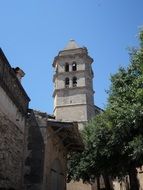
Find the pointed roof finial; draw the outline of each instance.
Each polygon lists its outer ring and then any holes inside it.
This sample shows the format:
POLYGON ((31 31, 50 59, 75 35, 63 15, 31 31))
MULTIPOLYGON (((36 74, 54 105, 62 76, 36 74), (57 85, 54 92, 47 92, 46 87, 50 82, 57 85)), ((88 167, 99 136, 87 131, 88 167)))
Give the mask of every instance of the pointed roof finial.
POLYGON ((75 41, 76 40, 71 39, 70 40, 67 45, 64 49, 65 50, 75 49, 79 48, 79 47, 75 41))

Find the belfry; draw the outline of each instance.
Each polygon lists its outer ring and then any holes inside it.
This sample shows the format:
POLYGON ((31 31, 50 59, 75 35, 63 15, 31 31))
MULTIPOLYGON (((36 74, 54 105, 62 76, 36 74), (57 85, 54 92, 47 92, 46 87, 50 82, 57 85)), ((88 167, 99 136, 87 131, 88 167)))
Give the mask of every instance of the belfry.
POLYGON ((92 118, 95 114, 94 98, 93 83, 93 77, 92 64, 93 60, 88 54, 87 48, 85 47, 79 47, 75 41, 71 39, 63 51, 62 49, 55 58, 53 64, 54 69, 55 67, 55 73, 53 79, 55 85, 54 90, 53 96, 54 98, 54 113, 55 117, 57 120, 68 121, 74 121, 78 122, 79 127, 82 128, 84 124, 92 118))

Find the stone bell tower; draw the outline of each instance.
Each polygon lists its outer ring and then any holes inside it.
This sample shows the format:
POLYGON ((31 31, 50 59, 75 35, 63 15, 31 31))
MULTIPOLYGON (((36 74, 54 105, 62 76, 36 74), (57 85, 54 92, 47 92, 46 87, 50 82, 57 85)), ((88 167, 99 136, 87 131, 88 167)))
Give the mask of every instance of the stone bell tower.
POLYGON ((53 64, 54 69, 55 67, 55 73, 53 79, 55 85, 54 90, 53 96, 54 98, 54 114, 57 120, 68 121, 76 121, 80 124, 82 125, 83 124, 92 118, 95 114, 94 104, 94 100, 93 81, 93 77, 92 64, 93 60, 88 54, 87 48, 83 47, 79 47, 74 40, 70 40, 67 46, 64 50, 60 51, 58 55, 55 58, 53 64))

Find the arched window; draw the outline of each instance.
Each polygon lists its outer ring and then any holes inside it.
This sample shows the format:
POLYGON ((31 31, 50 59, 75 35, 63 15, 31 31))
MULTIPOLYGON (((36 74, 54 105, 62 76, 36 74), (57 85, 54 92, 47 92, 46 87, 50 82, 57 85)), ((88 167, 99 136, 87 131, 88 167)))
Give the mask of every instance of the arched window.
POLYGON ((69 78, 65 78, 65 87, 68 88, 69 86, 69 78))
POLYGON ((75 77, 73 77, 72 81, 73 87, 76 87, 77 85, 77 78, 75 77))
POLYGON ((77 69, 77 63, 74 61, 72 64, 72 71, 76 71, 77 69))
POLYGON ((67 63, 65 63, 65 72, 69 72, 69 64, 67 63))

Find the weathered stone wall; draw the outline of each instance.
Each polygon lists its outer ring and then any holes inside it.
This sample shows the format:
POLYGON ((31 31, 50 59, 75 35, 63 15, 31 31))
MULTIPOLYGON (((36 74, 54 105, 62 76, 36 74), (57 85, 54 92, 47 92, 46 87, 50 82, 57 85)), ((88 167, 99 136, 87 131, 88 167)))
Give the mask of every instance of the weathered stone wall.
POLYGON ((67 106, 57 107, 55 114, 56 114, 56 119, 62 119, 64 121, 75 121, 79 122, 83 121, 87 121, 87 106, 85 105, 78 105, 78 104, 75 106, 72 105, 70 106, 71 105, 67 106))
POLYGON ((9 97, 13 102, 19 110, 22 113, 26 114, 28 106, 30 100, 22 86, 17 76, 16 77, 16 72, 14 70, 10 65, 1 48, 0 49, 0 85, 6 93, 6 97, 9 97))
POLYGON ((25 158, 24 165, 24 189, 29 190, 41 190, 42 188, 43 179, 44 161, 44 141, 39 127, 37 123, 34 115, 32 111, 30 111, 28 115, 28 116, 25 133, 25 153, 24 160, 25 158))
MULTIPOLYGON (((76 55, 75 57, 74 53, 75 55, 75 52, 73 52, 73 56, 70 57, 68 53, 67 56, 63 57, 65 56, 61 57, 58 58, 60 58, 57 62, 58 68, 58 72, 60 73, 65 72, 65 62, 69 63, 69 71, 72 71, 72 65, 73 61, 74 61, 78 62, 77 69, 80 70, 85 70, 85 65, 84 63, 86 62, 83 62, 83 58, 79 57, 81 56, 76 55)), ((71 50, 70 53, 71 55, 71 50)))
POLYGON ((53 82, 55 83, 55 87, 53 96, 54 98, 54 114, 56 118, 65 121, 69 121, 86 122, 92 118, 95 114, 94 107, 94 94, 92 81, 93 77, 92 67, 91 64, 93 60, 88 56, 88 53, 86 48, 76 48, 78 49, 73 49, 60 51, 58 56, 55 58, 54 62, 55 70, 55 74, 53 78, 53 82), (73 86, 72 81, 74 76, 75 77, 77 78, 77 86, 73 86), (65 80, 68 76, 69 80, 69 84, 68 89, 65 85, 65 80), (76 69, 74 72, 72 69, 72 65, 74 61, 76 64, 76 69), (69 66, 69 70, 67 73, 65 70, 65 66, 68 62, 69 66))
POLYGON ((62 141, 63 140, 59 138, 57 134, 53 135, 54 132, 50 126, 48 128, 43 130, 45 137, 45 154, 44 173, 44 182, 43 189, 46 190, 55 190, 54 185, 59 184, 61 188, 61 190, 64 190, 66 185, 66 173, 67 169, 66 162, 66 157, 67 153, 63 145, 62 141), (59 163, 58 164, 58 166, 55 166, 55 162, 59 163))
POLYGON ((87 91, 89 90, 85 87, 82 88, 77 87, 73 88, 63 89, 56 92, 54 103, 55 102, 54 116, 55 114, 56 118, 57 119, 61 119, 67 121, 76 121, 80 122, 81 121, 85 121, 83 122, 90 120, 95 114, 94 102, 92 94, 91 93, 93 92, 87 91))
MULTIPOLYGON (((54 114, 57 120, 68 121, 77 121, 79 124, 79 129, 83 129, 85 123, 91 119, 95 114, 94 101, 94 94, 92 81, 93 77, 92 67, 91 64, 93 61, 88 55, 87 49, 85 48, 78 48, 72 49, 71 47, 71 49, 60 51, 57 57, 55 58, 53 66, 55 67, 55 74, 53 80, 55 84, 55 88, 53 96, 54 98, 54 114), (72 81, 73 77, 77 77, 77 82, 76 86, 77 87, 73 86, 72 81), (77 69, 74 72, 72 69, 72 62, 76 62, 77 69), (65 80, 68 76, 69 80, 69 87, 65 86, 65 80), (67 62, 69 65, 69 71, 65 73, 65 66, 67 62)), ((91 189, 91 185, 86 185, 81 182, 80 183, 76 182, 75 183, 71 183, 67 185, 68 190, 78 190, 82 189, 87 190, 91 189)))
POLYGON ((23 161, 24 139, 25 121, 27 112, 28 104, 30 100, 16 76, 15 72, 14 72, 0 47, 0 189, 4 190, 5 189, 9 189, 22 190, 22 181, 23 161))
POLYGON ((23 132, 20 130, 18 126, 17 126, 12 122, 10 120, 7 116, 1 113, 0 114, 0 188, 3 189, 5 188, 6 189, 12 188, 16 190, 20 190, 21 189, 22 177, 22 165, 23 151, 24 143, 23 145, 24 136, 23 132))
POLYGON ((29 190, 55 190, 57 185, 61 187, 61 190, 65 189, 66 183, 65 184, 66 176, 66 151, 63 145, 62 140, 58 135, 52 128, 52 127, 47 125, 47 118, 44 113, 39 114, 35 111, 29 110, 28 117, 25 134, 26 134, 25 143, 25 151, 24 174, 24 188, 22 189, 29 190))
POLYGON ((79 104, 86 104, 86 95, 84 91, 85 91, 85 89, 81 89, 80 92, 80 94, 76 93, 77 89, 78 88, 73 88, 75 89, 66 89, 62 91, 57 92, 57 102, 56 106, 69 106, 79 104))
POLYGON ((0 113, 4 113, 9 119, 11 122, 18 126, 21 131, 24 132, 25 124, 25 117, 19 110, 19 109, 10 98, 1 86, 0 87, 0 113))
POLYGON ((60 89, 65 88, 65 78, 66 78, 68 77, 70 81, 69 83, 69 87, 72 87, 72 80, 75 75, 77 78, 77 86, 85 86, 85 73, 82 72, 84 71, 77 71, 79 72, 74 73, 76 72, 66 72, 60 73, 57 75, 54 76, 57 77, 55 81, 55 89, 60 89))
POLYGON ((22 163, 23 159, 24 141, 25 116, 19 111, 19 109, 7 94, 5 90, 0 86, 0 188, 6 188, 4 189, 12 188, 17 190, 21 189, 22 181, 22 163))

